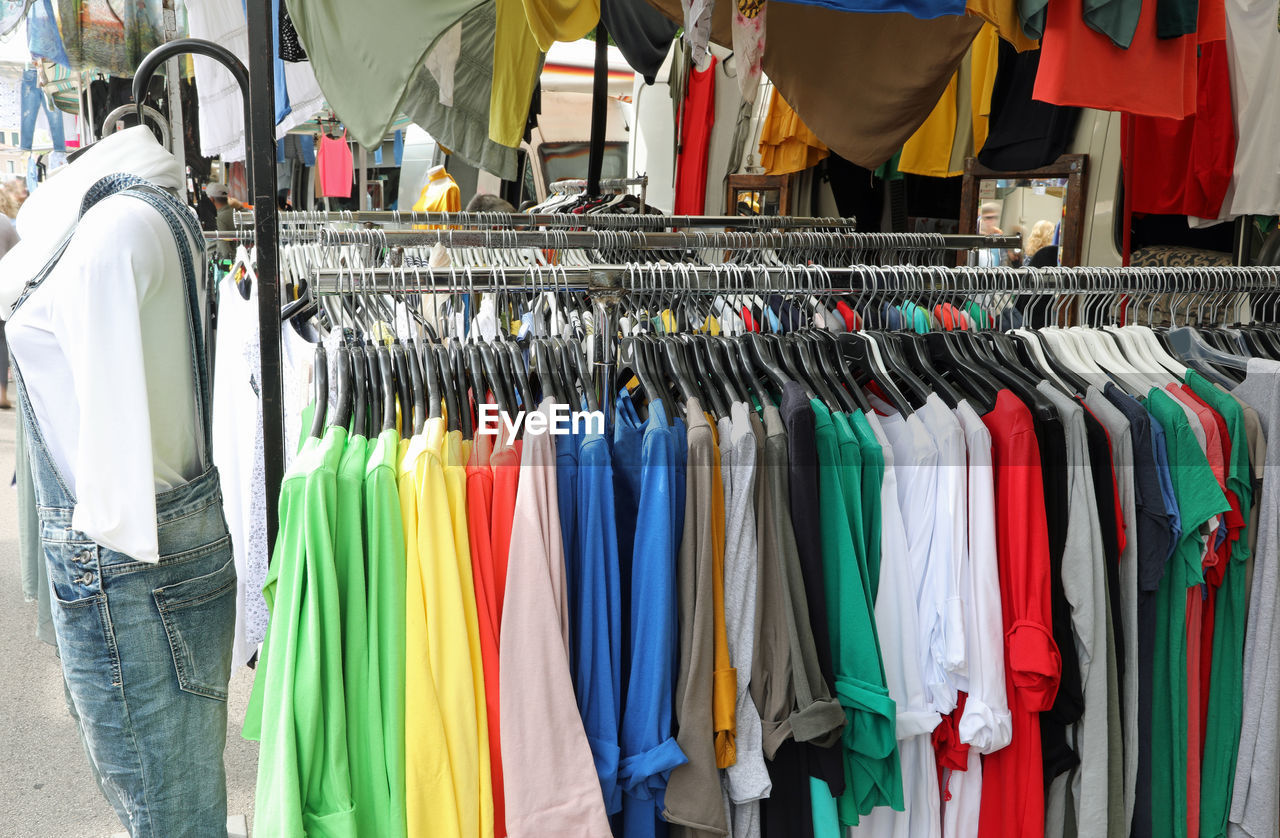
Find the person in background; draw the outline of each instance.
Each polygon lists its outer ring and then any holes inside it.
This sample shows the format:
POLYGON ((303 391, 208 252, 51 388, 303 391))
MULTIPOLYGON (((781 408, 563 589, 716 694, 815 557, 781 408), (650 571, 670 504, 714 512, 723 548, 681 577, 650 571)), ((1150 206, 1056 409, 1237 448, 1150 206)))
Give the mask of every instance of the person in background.
POLYGON ((1058 247, 1052 244, 1054 233, 1054 223, 1048 220, 1040 220, 1033 226, 1024 246, 1024 265, 1035 267, 1049 267, 1058 265, 1058 247))
MULTIPOLYGON (((227 187, 223 184, 214 182, 208 185, 204 191, 216 209, 216 229, 219 235, 225 235, 234 236, 236 229, 234 218, 235 209, 229 201, 227 187)), ((231 239, 220 239, 216 245, 216 256, 219 261, 229 261, 235 258, 236 242, 231 239)))
POLYGON ((290 196, 291 192, 288 188, 278 189, 277 196, 277 202, 278 210, 282 212, 287 211, 291 211, 293 207, 290 200, 290 196))
MULTIPOLYGON (((7 181, 0 191, 0 238, 0 257, 4 256, 19 240, 15 220, 18 211, 28 192, 25 183, 18 179, 7 181)), ((0 410, 9 410, 13 407, 8 394, 9 370, 9 354, 4 332, 4 322, 0 319, 0 410)))
POLYGON ((511 203, 495 195, 481 193, 474 196, 466 207, 466 212, 494 212, 513 213, 517 211, 511 203))
MULTIPOLYGON (((979 211, 978 235, 1003 235, 1003 231, 998 226, 1001 215, 1001 205, 997 202, 989 201, 981 204, 979 211)), ((993 248, 987 248, 977 251, 977 265, 983 267, 995 267, 1001 264, 1001 250, 993 248)))

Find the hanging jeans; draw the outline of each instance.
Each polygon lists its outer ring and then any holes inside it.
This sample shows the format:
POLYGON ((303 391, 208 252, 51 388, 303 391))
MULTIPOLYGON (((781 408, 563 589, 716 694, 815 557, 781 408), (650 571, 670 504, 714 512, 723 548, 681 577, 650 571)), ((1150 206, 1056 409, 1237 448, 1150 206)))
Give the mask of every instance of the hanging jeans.
MULTIPOLYGON (((98 544, 71 526, 75 500, 55 464, 30 405, 20 368, 15 362, 15 374, 38 509, 41 542, 48 571, 54 628, 63 668, 68 703, 83 740, 97 782, 133 838, 226 838, 226 782, 223 754, 226 741, 228 687, 235 616, 236 576, 217 475, 212 466, 192 481, 156 495, 159 563, 143 563, 98 544)), ((203 425, 202 462, 210 463, 210 393, 198 302, 197 259, 191 244, 202 236, 190 212, 172 196, 133 176, 112 175, 93 186, 80 211, 117 192, 147 201, 169 222, 184 267, 193 380, 203 425)), ((14 309, 42 282, 61 255, 61 249, 24 292, 14 309)))
POLYGON ((37 70, 33 68, 24 70, 20 98, 21 105, 20 148, 26 151, 32 150, 34 133, 39 113, 44 113, 49 126, 53 149, 62 152, 66 150, 64 134, 62 112, 48 107, 44 93, 39 83, 37 70))

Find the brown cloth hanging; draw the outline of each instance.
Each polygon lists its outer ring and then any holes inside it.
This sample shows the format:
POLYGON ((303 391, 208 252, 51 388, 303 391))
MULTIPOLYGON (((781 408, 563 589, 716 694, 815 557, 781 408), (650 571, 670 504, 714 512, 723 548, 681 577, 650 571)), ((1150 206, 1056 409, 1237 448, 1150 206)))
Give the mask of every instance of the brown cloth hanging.
MULTIPOLYGON (((846 13, 799 3, 770 3, 763 70, 813 133, 841 157, 870 169, 887 161, 928 117, 984 21, 979 17, 954 15, 924 21, 903 13, 881 14, 846 13)), ((733 3, 723 0, 714 9, 712 41, 731 48, 730 16, 733 3)), ((647 0, 675 22, 684 20, 680 0, 647 0)))

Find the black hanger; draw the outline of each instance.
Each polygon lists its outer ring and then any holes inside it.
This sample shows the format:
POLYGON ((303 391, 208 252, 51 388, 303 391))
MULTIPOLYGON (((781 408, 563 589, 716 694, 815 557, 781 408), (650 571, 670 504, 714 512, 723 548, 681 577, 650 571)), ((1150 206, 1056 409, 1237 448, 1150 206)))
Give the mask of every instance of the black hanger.
POLYGON ((413 434, 421 433, 427 417, 427 401, 424 378, 419 355, 412 346, 405 347, 406 363, 409 369, 413 404, 412 424, 402 422, 403 427, 410 428, 413 434))
POLYGON ((890 339, 895 342, 914 370, 918 371, 923 380, 932 387, 950 408, 954 409, 966 396, 942 375, 932 363, 929 351, 921 335, 903 332, 894 334, 890 339))
POLYGON ((538 406, 534 401, 528 373, 519 347, 513 342, 499 344, 500 352, 499 359, 514 385, 520 401, 519 409, 527 411, 535 410, 538 406))
POLYGON ((737 357, 726 351, 727 343, 725 337, 706 335, 700 338, 705 344, 705 350, 712 373, 723 385, 730 405, 736 402, 746 402, 749 407, 751 403, 748 387, 741 372, 733 361, 737 357))
POLYGON ((434 349, 446 406, 445 411, 448 431, 460 430, 461 412, 460 402, 457 395, 455 377, 452 363, 447 349, 443 346, 436 345, 434 349))
POLYGON ((814 330, 807 329, 791 333, 788 340, 797 347, 803 366, 815 388, 816 392, 828 409, 839 411, 845 408, 845 402, 837 395, 829 377, 819 361, 814 350, 813 337, 814 330))
MULTIPOLYGON (((324 431, 329 398, 327 353, 323 343, 317 343, 314 362, 315 392, 314 413, 309 435, 314 438, 320 438, 324 431)), ((286 440, 286 444, 293 444, 292 441, 286 440)))
POLYGON ((465 357, 465 367, 469 380, 472 397, 477 410, 476 424, 479 425, 479 411, 482 405, 490 403, 485 378, 484 364, 479 346, 474 343, 467 343, 463 349, 465 357))
POLYGON ((427 392, 427 418, 440 418, 443 414, 443 399, 436 357, 432 344, 427 344, 420 347, 420 356, 427 392))
POLYGON ((735 398, 729 386, 731 378, 722 367, 717 368, 716 361, 709 355, 707 335, 693 335, 685 334, 681 336, 686 344, 695 364, 700 380, 704 383, 703 391, 709 395, 711 412, 716 419, 727 418, 730 414, 730 407, 735 398))
MULTIPOLYGON (((387 392, 382 385, 379 356, 379 349, 369 342, 364 348, 365 360, 368 372, 367 385, 367 395, 369 403, 369 418, 370 426, 375 422, 380 422, 383 415, 383 406, 385 401, 394 398, 393 392, 387 392)), ((367 432, 361 435, 368 436, 367 432)))
POLYGON ((481 358, 485 377, 488 383, 489 388, 497 402, 501 411, 509 416, 515 416, 515 406, 514 387, 508 379, 501 363, 498 358, 499 352, 491 343, 481 343, 478 348, 481 358))
MULTIPOLYGON (((336 354, 336 376, 337 398, 334 413, 331 418, 333 426, 347 427, 352 420, 354 392, 355 388, 353 381, 351 357, 347 347, 338 347, 336 354)), ((318 415, 324 413, 318 408, 318 415)), ((313 435, 318 436, 314 431, 313 424, 313 435)))
POLYGON ((1000 362, 991 352, 989 345, 977 335, 972 335, 970 344, 974 357, 1022 401, 1029 407, 1035 416, 1043 420, 1057 419, 1058 415, 1053 402, 1037 388, 1037 381, 1019 366, 1000 362))
POLYGON ((464 348, 455 343, 449 346, 449 354, 453 369, 453 379, 461 404, 460 421, 463 440, 472 440, 475 426, 478 417, 472 411, 473 405, 469 393, 467 369, 464 348))
POLYGON ((397 397, 400 409, 401 427, 410 429, 414 424, 415 416, 414 412, 415 402, 412 396, 409 368, 405 347, 398 341, 391 346, 391 356, 395 373, 395 381, 397 397))
POLYGON ((851 413, 857 411, 867 413, 872 409, 855 376, 846 359, 840 351, 837 336, 831 333, 814 332, 819 336, 819 343, 827 345, 817 350, 818 358, 832 380, 838 384, 837 392, 843 400, 846 412, 851 413))
POLYGON ((368 392, 371 388, 368 384, 368 367, 367 360, 362 347, 356 346, 347 349, 355 394, 350 428, 353 435, 365 435, 368 419, 368 392))
POLYGON ((579 382, 579 394, 584 397, 589 411, 595 412, 600 410, 599 399, 596 394, 595 381, 587 372, 588 365, 579 341, 566 341, 562 347, 562 352, 568 365, 574 373, 576 378, 579 382))
POLYGON ((397 420, 396 399, 394 395, 399 390, 395 377, 393 355, 387 351, 379 351, 377 355, 381 376, 381 386, 386 396, 383 401, 382 422, 381 427, 382 431, 395 429, 397 420))
MULTIPOLYGON (((748 370, 759 369, 765 373, 765 379, 774 385, 774 391, 779 399, 784 391, 786 383, 791 380, 786 371, 775 362, 770 353, 770 347, 764 335, 758 332, 751 332, 744 336, 739 344, 739 354, 748 370)), ((754 382, 759 385, 761 380, 757 377, 754 382)), ((764 392, 764 387, 757 386, 760 392, 764 392)))
POLYGON ((887 370, 879 367, 874 361, 867 339, 860 333, 848 333, 836 336, 842 359, 852 363, 853 367, 877 383, 889 402, 904 416, 914 413, 915 406, 900 389, 887 370))
MULTIPOLYGON (((687 367, 687 360, 683 355, 682 348, 678 341, 672 337, 655 338, 659 345, 665 365, 664 369, 676 383, 682 397, 682 403, 687 404, 690 399, 696 399, 701 403, 706 403, 706 399, 701 397, 700 389, 694 377, 687 367)), ((667 405, 669 410, 674 410, 676 404, 667 405)))
POLYGON ((550 397, 556 402, 563 404, 568 403, 567 395, 561 386, 561 382, 552 368, 550 341, 545 338, 536 338, 530 342, 530 354, 532 362, 532 369, 531 384, 536 380, 537 386, 543 399, 550 397))
POLYGON ((995 408, 996 395, 1002 387, 984 368, 977 364, 964 353, 961 342, 948 339, 949 332, 930 332, 920 338, 932 361, 951 372, 964 386, 965 396, 980 414, 988 413, 995 408))

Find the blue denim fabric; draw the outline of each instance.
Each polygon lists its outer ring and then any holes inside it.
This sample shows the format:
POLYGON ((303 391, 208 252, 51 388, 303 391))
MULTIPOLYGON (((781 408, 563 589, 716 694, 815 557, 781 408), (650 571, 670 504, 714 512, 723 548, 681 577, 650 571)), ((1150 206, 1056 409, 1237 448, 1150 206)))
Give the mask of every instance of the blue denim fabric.
POLYGON ((21 110, 20 139, 20 149, 31 151, 33 138, 38 115, 43 112, 48 123, 54 150, 66 152, 62 115, 60 111, 48 109, 42 88, 39 86, 37 69, 32 68, 24 70, 20 96, 21 110))
POLYGON ((299 135, 299 141, 302 154, 302 160, 304 165, 310 167, 316 165, 315 136, 308 134, 304 135, 299 135))
MULTIPOLYGON (((69 708, 78 725, 96 780, 133 838, 226 838, 226 779, 222 755, 226 739, 228 686, 235 615, 236 576, 216 470, 211 467, 191 482, 156 495, 160 563, 143 563, 99 545, 71 526, 75 501, 55 465, 31 408, 21 373, 15 363, 15 376, 29 449, 43 551, 49 573, 54 627, 62 662, 69 708)), ((170 223, 184 265, 194 380, 203 424, 204 462, 211 462, 209 439, 209 387, 197 297, 196 260, 187 237, 201 235, 189 211, 171 196, 133 176, 112 175, 90 190, 81 212, 107 196, 121 191, 152 204, 170 223)), ((61 250, 25 289, 18 305, 42 282, 61 254, 61 250)))
POLYGON ((27 31, 29 52, 33 58, 44 58, 71 69, 71 64, 56 24, 50 0, 36 0, 32 3, 27 19, 27 31))
POLYGON ((280 18, 280 10, 281 0, 272 0, 272 19, 273 87, 275 110, 275 120, 277 125, 287 117, 292 111, 288 94, 284 61, 280 58, 279 27, 276 23, 280 18))
POLYGON ((404 132, 401 130, 396 130, 393 136, 393 143, 394 163, 396 167, 400 167, 402 163, 404 147, 404 132))

